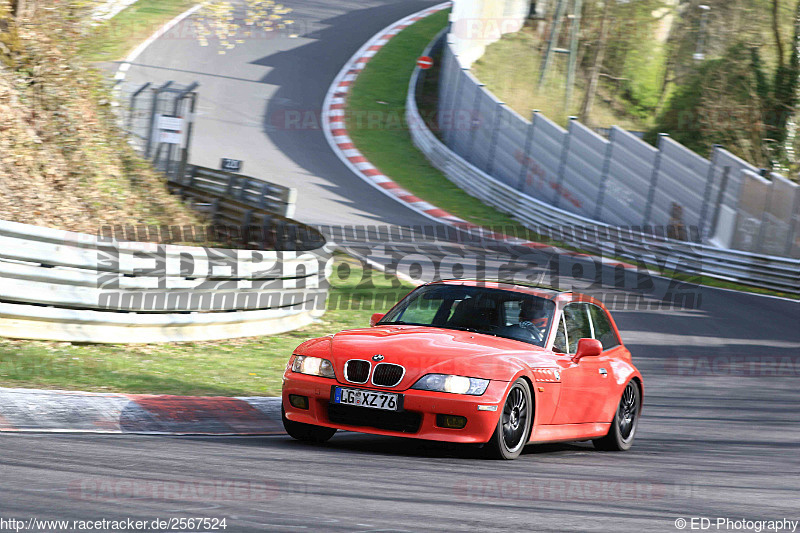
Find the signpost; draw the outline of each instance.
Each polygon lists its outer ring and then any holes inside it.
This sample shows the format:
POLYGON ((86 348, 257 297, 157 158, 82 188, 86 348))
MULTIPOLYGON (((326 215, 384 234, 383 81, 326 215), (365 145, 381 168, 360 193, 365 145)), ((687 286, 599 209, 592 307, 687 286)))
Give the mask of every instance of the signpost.
POLYGON ((417 61, 417 66, 422 69, 425 70, 429 69, 433 66, 434 62, 432 58, 428 56, 420 56, 417 61))
POLYGON ((241 172, 243 167, 243 161, 241 160, 225 158, 222 158, 220 166, 221 170, 232 172, 241 172))
POLYGON ((173 144, 180 144, 182 141, 182 132, 184 124, 184 121, 182 117, 166 115, 159 115, 157 122, 158 135, 157 140, 158 143, 173 144))

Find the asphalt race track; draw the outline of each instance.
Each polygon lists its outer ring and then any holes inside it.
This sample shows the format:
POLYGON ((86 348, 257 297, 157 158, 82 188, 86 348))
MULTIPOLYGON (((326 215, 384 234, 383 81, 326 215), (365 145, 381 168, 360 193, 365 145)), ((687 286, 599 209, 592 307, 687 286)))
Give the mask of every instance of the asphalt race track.
MULTIPOLYGON (((618 307, 613 313, 645 379, 644 411, 635 445, 629 453, 597 453, 589 443, 530 446, 516 462, 483 461, 475 448, 345 433, 320 446, 301 444, 283 436, 256 438, 214 438, 22 434, 0 436, 0 517, 82 520, 124 518, 143 520, 177 517, 227 518, 227 531, 676 531, 676 519, 697 517, 799 521, 800 462, 800 303, 708 288, 688 288, 700 304, 696 309, 646 310, 618 307)), ((434 2, 290 1, 299 36, 243 43, 224 56, 189 41, 158 40, 130 70, 129 81, 200 81, 201 105, 194 151, 195 162, 216 167, 219 156, 245 159, 245 172, 300 188, 297 219, 317 223, 424 224, 425 219, 362 183, 345 168, 328 148, 321 130, 289 131, 269 127, 270 113, 276 107, 318 110, 336 72, 361 44, 383 27, 434 2)), ((636 279, 625 279, 627 290, 608 289, 607 293, 635 293, 636 279)), ((655 279, 651 294, 665 292, 668 282, 655 279)), ((449 251, 439 247, 426 251, 439 256, 449 251)))

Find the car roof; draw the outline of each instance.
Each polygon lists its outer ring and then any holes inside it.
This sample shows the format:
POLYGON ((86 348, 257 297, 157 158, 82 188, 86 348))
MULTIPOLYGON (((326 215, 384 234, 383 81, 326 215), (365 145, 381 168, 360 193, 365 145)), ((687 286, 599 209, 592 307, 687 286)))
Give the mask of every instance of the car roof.
POLYGON ((484 287, 528 294, 547 299, 560 302, 566 302, 576 300, 590 301, 594 298, 570 291, 566 291, 551 287, 539 285, 529 285, 497 280, 457 279, 448 279, 444 280, 437 280, 428 284, 440 284, 484 287))

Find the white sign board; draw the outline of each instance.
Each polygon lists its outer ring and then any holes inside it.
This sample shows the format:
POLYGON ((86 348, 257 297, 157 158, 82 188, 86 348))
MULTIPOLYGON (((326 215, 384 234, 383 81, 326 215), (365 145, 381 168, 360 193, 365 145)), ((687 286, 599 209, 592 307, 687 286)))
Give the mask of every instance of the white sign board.
POLYGON ((159 115, 157 128, 160 130, 179 131, 183 130, 183 122, 184 122, 182 117, 159 115))
POLYGON ((158 134, 158 143, 175 144, 180 144, 182 140, 182 133, 180 132, 160 130, 158 134))

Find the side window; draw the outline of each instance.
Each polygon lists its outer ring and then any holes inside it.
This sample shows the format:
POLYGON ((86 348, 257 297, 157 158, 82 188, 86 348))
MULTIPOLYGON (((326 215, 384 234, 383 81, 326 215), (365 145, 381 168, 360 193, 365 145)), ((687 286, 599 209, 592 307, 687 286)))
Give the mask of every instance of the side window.
POLYGON ((519 322, 518 318, 520 314, 521 305, 519 300, 510 300, 503 302, 505 315, 504 320, 504 326, 510 326, 515 325, 519 322))
POLYGON ((564 316, 566 320, 567 336, 569 343, 569 354, 574 354, 577 350, 578 341, 582 338, 592 338, 592 331, 588 313, 586 308, 588 304, 576 303, 566 305, 564 312, 564 316))
POLYGON ((609 319, 604 310, 597 306, 589 304, 589 308, 595 334, 594 338, 600 341, 605 351, 620 344, 619 340, 616 335, 612 327, 609 319))
POLYGON ((559 353, 567 353, 567 342, 565 325, 563 315, 562 316, 558 323, 556 334, 553 347, 553 351, 559 353))

